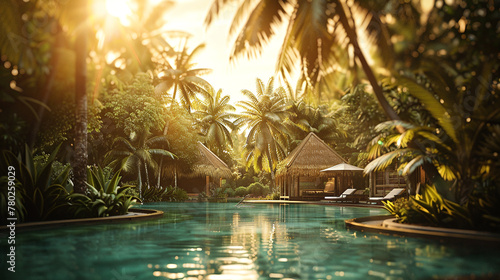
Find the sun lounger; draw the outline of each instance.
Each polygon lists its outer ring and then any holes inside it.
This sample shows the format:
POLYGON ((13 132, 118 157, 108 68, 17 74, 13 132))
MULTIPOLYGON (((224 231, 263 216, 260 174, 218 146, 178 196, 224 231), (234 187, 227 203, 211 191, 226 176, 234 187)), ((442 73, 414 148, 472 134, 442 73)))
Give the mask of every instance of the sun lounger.
POLYGON ((361 201, 367 201, 368 199, 368 195, 363 193, 366 191, 362 190, 356 190, 355 192, 349 195, 345 195, 347 196, 345 198, 341 200, 341 202, 345 202, 358 203, 361 201))
POLYGON ((346 189, 341 195, 337 197, 331 196, 327 196, 326 195, 325 200, 329 200, 336 201, 345 199, 348 196, 354 193, 357 190, 352 188, 353 189, 346 189))
POLYGON ((370 197, 368 202, 373 203, 371 202, 376 202, 377 204, 381 204, 383 200, 384 201, 388 201, 391 200, 391 201, 397 198, 402 195, 405 189, 403 188, 395 188, 385 196, 383 197, 370 197))

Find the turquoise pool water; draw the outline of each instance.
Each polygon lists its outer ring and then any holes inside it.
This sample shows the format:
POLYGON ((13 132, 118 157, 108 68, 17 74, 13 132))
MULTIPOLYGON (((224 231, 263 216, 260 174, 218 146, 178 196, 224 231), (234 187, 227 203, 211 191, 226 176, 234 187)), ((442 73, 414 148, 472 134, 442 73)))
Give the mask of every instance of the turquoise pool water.
POLYGON ((385 214, 385 210, 353 207, 339 207, 316 205, 272 205, 268 204, 248 205, 238 208, 234 204, 200 203, 158 203, 141 206, 178 214, 180 216, 189 215, 191 219, 170 223, 165 219, 123 224, 72 227, 16 233, 16 273, 9 273, 6 268, 7 236, 2 234, 1 256, 2 266, 1 279, 88 279, 124 280, 159 279, 412 279, 435 279, 439 277, 500 274, 500 253, 498 248, 474 246, 466 244, 443 244, 423 239, 393 237, 368 234, 345 230, 344 220, 349 218, 385 214))

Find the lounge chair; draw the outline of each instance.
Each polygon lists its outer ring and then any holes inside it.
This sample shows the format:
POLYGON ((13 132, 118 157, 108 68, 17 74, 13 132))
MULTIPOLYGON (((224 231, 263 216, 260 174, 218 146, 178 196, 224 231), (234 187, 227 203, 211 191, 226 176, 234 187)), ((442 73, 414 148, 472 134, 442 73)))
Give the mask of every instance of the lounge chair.
POLYGON ((367 201, 368 199, 368 195, 363 193, 366 191, 362 190, 356 190, 355 192, 351 194, 346 196, 342 201, 343 202, 359 203, 361 201, 367 201))
POLYGON ((383 200, 384 201, 390 201, 394 200, 402 195, 405 190, 404 188, 395 188, 388 193, 388 194, 383 197, 370 197, 368 202, 376 202, 377 204, 381 204, 383 200))
POLYGON ((357 190, 353 188, 349 189, 347 189, 339 196, 338 197, 328 196, 325 197, 325 200, 340 201, 344 200, 346 197, 352 194, 357 190))

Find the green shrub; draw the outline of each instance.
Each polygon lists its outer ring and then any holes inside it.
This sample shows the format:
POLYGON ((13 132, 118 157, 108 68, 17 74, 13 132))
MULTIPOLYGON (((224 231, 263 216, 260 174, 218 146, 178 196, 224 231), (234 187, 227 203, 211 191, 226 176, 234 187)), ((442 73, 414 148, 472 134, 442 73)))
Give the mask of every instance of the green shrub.
POLYGON ((279 200, 280 198, 280 194, 278 192, 274 192, 274 193, 269 194, 266 196, 266 200, 279 200))
POLYGON ((167 188, 163 188, 154 186, 149 186, 151 187, 146 187, 142 188, 142 198, 143 202, 152 202, 167 201, 169 200, 165 200, 164 195, 165 197, 168 191, 167 188))
MULTIPOLYGON (((35 157, 29 147, 25 146, 24 152, 17 156, 9 151, 2 151, 2 155, 0 162, 2 170, 11 170, 14 172, 16 197, 15 214, 19 222, 28 221, 41 221, 67 218, 68 214, 67 209, 69 205, 66 201, 69 194, 67 189, 72 189, 71 181, 69 179, 70 165, 60 169, 58 173, 54 173, 52 166, 59 150, 60 146, 56 147, 51 155, 45 155, 41 157, 35 157)), ((7 183, 2 185, 0 199, 1 212, 3 217, 7 217, 3 211, 7 211, 8 177, 2 176, 1 181, 7 183)))
POLYGON ((167 191, 168 189, 167 195, 166 195, 169 200, 167 201, 173 201, 180 202, 185 201, 189 199, 188 193, 183 189, 176 187, 172 187, 171 186, 167 187, 167 191))
POLYGON ((236 196, 240 197, 244 196, 248 194, 247 188, 242 186, 241 186, 237 188, 236 187, 235 194, 236 196))
POLYGON ((442 198, 438 193, 435 187, 426 185, 423 189, 423 194, 421 195, 411 196, 409 200, 400 199, 393 202, 384 202, 384 208, 392 214, 396 216, 399 222, 403 223, 422 224, 432 226, 456 228, 472 228, 474 227, 470 212, 468 208, 446 199, 442 198))
POLYGON ((259 182, 255 182, 251 184, 247 187, 247 189, 248 193, 256 197, 261 196, 267 195, 269 192, 269 187, 267 186, 265 186, 259 182))
POLYGON ((211 197, 214 198, 225 198, 225 193, 222 188, 213 188, 215 189, 211 189, 211 197))
POLYGON ((182 189, 177 187, 177 188, 169 186, 165 188, 154 186, 156 187, 148 187, 143 189, 143 201, 146 202, 174 201, 176 202, 188 200, 188 195, 186 191, 182 189))
POLYGON ((197 199, 199 200, 197 201, 203 201, 207 199, 208 197, 205 192, 201 192, 201 194, 200 192, 197 199))
POLYGON ((262 196, 266 196, 271 193, 270 186, 266 185, 264 185, 262 191, 262 196))
POLYGON ((130 186, 119 187, 121 177, 119 171, 113 174, 112 175, 108 169, 96 166, 87 168, 87 194, 74 193, 69 196, 69 200, 71 205, 70 210, 75 217, 87 218, 88 217, 105 217, 110 216, 123 215, 127 213, 129 208, 136 202, 137 198, 126 194, 127 190, 132 187, 130 186))
POLYGON ((235 190, 232 189, 232 188, 228 188, 224 190, 224 194, 225 193, 227 197, 234 197, 235 195, 235 190))

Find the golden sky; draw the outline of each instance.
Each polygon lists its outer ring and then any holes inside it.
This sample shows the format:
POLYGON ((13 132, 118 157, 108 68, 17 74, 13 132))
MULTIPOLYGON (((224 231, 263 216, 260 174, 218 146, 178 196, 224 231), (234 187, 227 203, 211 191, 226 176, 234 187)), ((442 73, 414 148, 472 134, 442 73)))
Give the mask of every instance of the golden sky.
MULTIPOLYGON (((211 0, 177 0, 175 5, 171 10, 166 13, 167 19, 167 23, 166 30, 180 30, 188 32, 194 36, 190 41, 193 48, 200 43, 206 43, 204 51, 194 60, 198 63, 198 68, 209 68, 213 69, 213 73, 203 77, 217 90, 222 87, 224 95, 231 95, 231 102, 235 103, 243 97, 240 93, 242 89, 247 89, 255 93, 256 89, 255 85, 256 78, 259 78, 265 82, 275 74, 275 64, 280 46, 279 38, 270 42, 263 52, 258 58, 250 60, 242 57, 234 63, 229 63, 229 56, 232 46, 232 41, 228 40, 228 33, 234 10, 227 9, 208 29, 204 26, 204 20, 208 10, 212 2, 211 0)), ((275 87, 279 85, 275 83, 275 87)))

